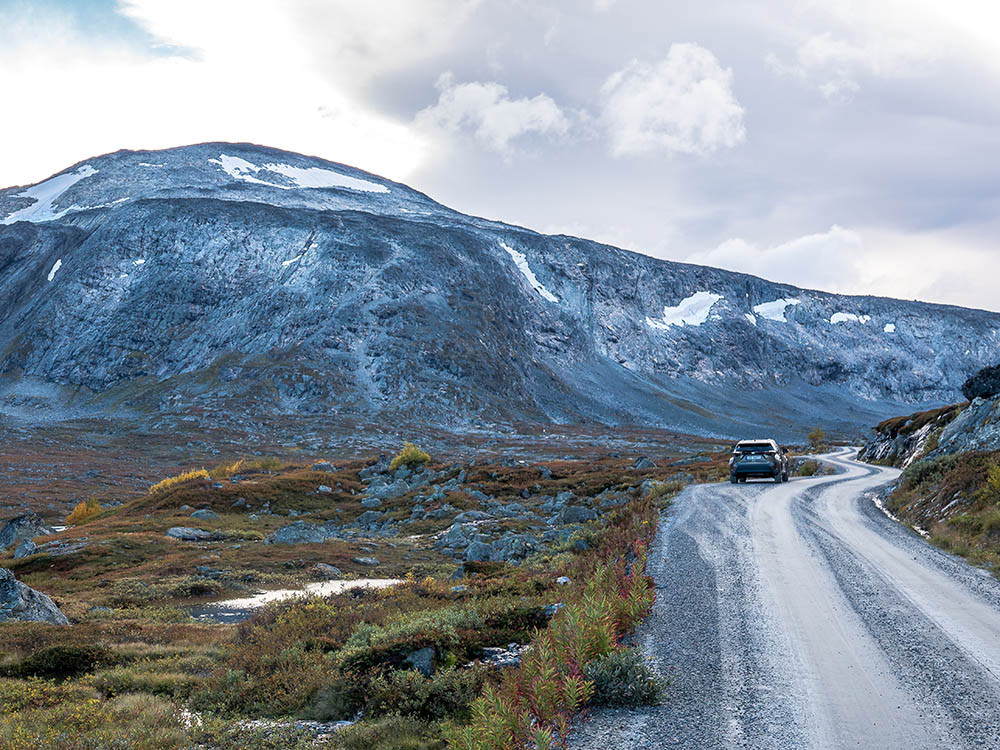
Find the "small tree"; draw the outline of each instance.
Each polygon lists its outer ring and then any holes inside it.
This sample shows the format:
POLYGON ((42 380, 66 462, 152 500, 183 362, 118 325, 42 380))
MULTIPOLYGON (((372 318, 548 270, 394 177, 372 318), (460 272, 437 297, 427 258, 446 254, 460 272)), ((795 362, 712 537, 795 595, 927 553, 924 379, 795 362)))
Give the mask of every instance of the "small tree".
POLYGON ((78 503, 64 521, 69 525, 76 525, 82 523, 101 512, 102 509, 97 499, 92 498, 78 503))
POLYGON ((415 466, 423 464, 430 460, 430 455, 411 442, 407 442, 399 453, 390 461, 389 470, 394 471, 404 465, 411 468, 415 466))
POLYGON ((824 430, 820 426, 816 426, 812 431, 808 433, 807 438, 812 450, 817 452, 823 450, 826 446, 826 435, 824 430))
POLYGON ((991 500, 1000 503, 1000 464, 995 464, 989 468, 987 475, 986 488, 991 500))

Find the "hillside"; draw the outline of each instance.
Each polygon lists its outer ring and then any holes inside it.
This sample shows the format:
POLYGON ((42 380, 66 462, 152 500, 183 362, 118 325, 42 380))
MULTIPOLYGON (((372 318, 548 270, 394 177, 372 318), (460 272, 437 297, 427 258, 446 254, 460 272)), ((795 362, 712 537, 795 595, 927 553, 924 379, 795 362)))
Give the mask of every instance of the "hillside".
POLYGON ((490 430, 499 425, 562 423, 637 424, 701 434, 729 435, 753 428, 795 439, 816 423, 849 435, 891 415, 953 402, 964 379, 988 361, 1000 345, 1000 314, 874 297, 836 296, 711 268, 667 262, 574 237, 551 236, 458 213, 407 187, 336 163, 247 144, 210 143, 156 152, 119 151, 78 164, 37 185, 0 190, 0 410, 27 420, 125 416, 153 429, 175 427, 187 419, 250 431, 261 430, 268 419, 294 416, 347 425, 421 423, 456 431, 490 430))

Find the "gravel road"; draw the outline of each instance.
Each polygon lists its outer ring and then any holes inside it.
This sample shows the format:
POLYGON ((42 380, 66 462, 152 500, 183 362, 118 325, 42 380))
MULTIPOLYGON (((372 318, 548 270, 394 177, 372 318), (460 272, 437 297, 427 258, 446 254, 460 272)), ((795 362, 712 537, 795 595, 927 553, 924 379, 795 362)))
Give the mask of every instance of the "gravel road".
POLYGON ((842 450, 824 457, 842 471, 837 475, 796 479, 786 484, 702 485, 686 489, 663 520, 649 566, 659 589, 654 611, 636 636, 657 672, 672 680, 662 705, 644 709, 595 711, 576 731, 570 745, 579 750, 622 748, 715 748, 923 750, 1000 747, 1000 583, 985 572, 944 553, 880 511, 873 500, 899 471, 854 462, 854 450, 842 450))

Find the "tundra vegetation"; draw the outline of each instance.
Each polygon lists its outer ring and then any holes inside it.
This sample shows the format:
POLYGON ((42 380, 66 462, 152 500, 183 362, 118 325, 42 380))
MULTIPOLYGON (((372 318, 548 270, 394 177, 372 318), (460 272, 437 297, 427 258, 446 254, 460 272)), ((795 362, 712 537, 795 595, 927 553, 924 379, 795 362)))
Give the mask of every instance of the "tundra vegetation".
POLYGON ((11 549, 0 553, 0 563, 27 584, 50 595, 72 622, 70 627, 33 623, 0 623, 0 746, 11 750, 108 748, 469 748, 561 747, 577 713, 602 703, 625 705, 658 700, 662 686, 627 642, 628 632, 646 615, 655 594, 643 566, 660 510, 690 481, 718 481, 726 471, 726 451, 655 457, 649 468, 636 469, 633 456, 535 462, 510 459, 446 462, 408 445, 395 458, 327 460, 233 459, 209 470, 188 470, 124 501, 84 503, 76 526, 39 540, 39 552, 15 559, 11 549), (199 618, 211 602, 337 578, 398 578, 403 583, 383 589, 357 588, 326 596, 304 596, 271 603, 238 623, 199 618), (289 529, 325 529, 326 538, 281 543, 289 529), (167 536, 166 531, 191 527, 208 533, 195 541, 167 536), (442 544, 459 536, 469 549, 460 554, 442 544))

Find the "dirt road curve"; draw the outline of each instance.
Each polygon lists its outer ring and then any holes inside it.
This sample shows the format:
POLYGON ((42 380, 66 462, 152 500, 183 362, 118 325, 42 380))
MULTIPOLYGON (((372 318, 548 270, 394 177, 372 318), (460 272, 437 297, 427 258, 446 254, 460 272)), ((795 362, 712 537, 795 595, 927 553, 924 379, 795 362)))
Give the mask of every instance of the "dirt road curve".
POLYGON ((826 458, 844 471, 838 475, 794 480, 787 484, 706 485, 690 488, 677 501, 662 523, 650 566, 659 590, 654 612, 640 630, 638 639, 657 671, 672 679, 664 705, 640 710, 607 710, 594 713, 576 732, 572 746, 581 750, 609 750, 620 748, 847 748, 925 750, 948 748, 1000 748, 1000 584, 989 575, 935 549, 910 530, 887 518, 872 502, 873 492, 895 478, 899 472, 853 462, 853 451, 841 451, 826 458))

